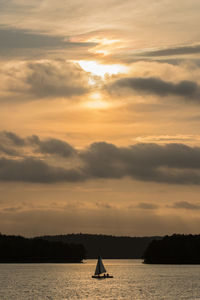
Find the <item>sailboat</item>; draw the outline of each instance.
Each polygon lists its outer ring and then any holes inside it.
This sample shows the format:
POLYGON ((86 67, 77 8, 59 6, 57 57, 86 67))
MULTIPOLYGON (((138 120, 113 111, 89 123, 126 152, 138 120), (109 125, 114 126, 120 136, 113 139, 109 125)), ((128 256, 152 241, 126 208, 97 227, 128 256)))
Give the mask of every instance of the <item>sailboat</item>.
POLYGON ((101 279, 109 278, 113 278, 114 277, 108 274, 108 273, 106 274, 107 271, 106 270, 103 264, 101 256, 98 256, 98 259, 95 271, 95 273, 92 277, 92 278, 101 279))

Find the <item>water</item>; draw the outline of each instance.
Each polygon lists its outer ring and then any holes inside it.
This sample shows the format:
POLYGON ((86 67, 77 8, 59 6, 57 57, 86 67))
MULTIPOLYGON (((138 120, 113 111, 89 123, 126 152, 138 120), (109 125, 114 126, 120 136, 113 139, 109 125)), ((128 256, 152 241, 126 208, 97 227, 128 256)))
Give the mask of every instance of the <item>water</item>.
POLYGON ((134 299, 138 300, 167 299, 172 300, 187 299, 191 300, 196 299, 200 299, 200 265, 143 265, 141 260, 104 260, 104 263, 109 273, 115 276, 113 279, 97 280, 91 278, 96 265, 96 260, 89 260, 85 263, 81 264, 0 264, 0 300, 24 300, 34 299, 41 300, 50 299, 54 300, 61 299, 87 299, 94 300, 103 299, 110 300, 119 299, 132 300, 134 299))

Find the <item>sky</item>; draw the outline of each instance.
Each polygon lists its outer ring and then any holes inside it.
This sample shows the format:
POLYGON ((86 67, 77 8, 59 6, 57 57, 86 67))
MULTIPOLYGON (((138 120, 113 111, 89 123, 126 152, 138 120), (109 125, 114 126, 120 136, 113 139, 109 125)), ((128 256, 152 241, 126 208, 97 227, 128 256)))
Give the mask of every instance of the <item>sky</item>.
POLYGON ((106 0, 65 0, 61 1, 45 0, 0 0, 0 210, 0 232, 7 234, 18 234, 28 236, 75 233, 91 233, 135 236, 168 235, 174 233, 199 233, 200 223, 200 51, 199 17, 200 5, 199 0, 106 0))

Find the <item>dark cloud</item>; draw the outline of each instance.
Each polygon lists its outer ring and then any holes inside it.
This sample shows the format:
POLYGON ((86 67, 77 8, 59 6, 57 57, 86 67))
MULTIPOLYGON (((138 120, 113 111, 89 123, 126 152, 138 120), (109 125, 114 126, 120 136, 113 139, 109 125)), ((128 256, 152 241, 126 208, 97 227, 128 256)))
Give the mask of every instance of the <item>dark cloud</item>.
POLYGON ((77 150, 65 141, 52 138, 42 140, 37 136, 32 136, 24 139, 24 145, 20 149, 20 155, 14 159, 7 157, 12 156, 15 149, 19 149, 18 145, 10 149, 5 142, 5 149, 3 148, 5 140, 2 137, 1 149, 2 154, 6 154, 6 157, 2 156, 0 166, 0 180, 15 181, 46 182, 52 182, 67 181, 71 182, 89 179, 118 179, 126 177, 141 181, 147 181, 158 182, 173 184, 200 184, 200 147, 190 147, 183 144, 171 144, 159 145, 155 143, 136 144, 128 147, 118 147, 115 145, 104 142, 94 143, 87 148, 81 150, 77 150), (24 153, 31 153, 32 157, 28 157, 24 153), (42 153, 42 159, 37 155, 42 153), (29 151, 25 151, 28 146, 29 151))
POLYGON ((151 51, 145 51, 138 54, 138 56, 156 57, 159 56, 167 56, 182 55, 195 54, 199 54, 200 52, 200 44, 197 44, 195 45, 182 46, 167 48, 163 49, 159 49, 151 51))
POLYGON ((15 49, 15 50, 20 49, 30 49, 39 48, 37 49, 44 48, 51 49, 62 48, 60 49, 67 48, 82 48, 87 47, 85 48, 91 47, 97 45, 94 43, 72 42, 68 40, 61 36, 55 36, 44 34, 34 33, 29 31, 17 29, 8 28, 4 27, 0 27, 0 40, 2 41, 0 44, 0 52, 7 51, 15 49))
POLYGON ((21 147, 25 145, 24 140, 16 134, 12 132, 5 131, 1 131, 3 132, 0 132, 0 154, 4 154, 8 156, 18 156, 20 155, 18 149, 18 147, 21 147))
POLYGON ((19 154, 20 153, 16 150, 6 145, 5 146, 1 144, 0 145, 0 151, 1 155, 2 153, 7 155, 10 156, 18 156, 19 154))
POLYGON ((41 141, 38 136, 34 136, 36 135, 29 137, 28 140, 30 143, 31 144, 36 146, 37 152, 45 154, 55 154, 64 157, 68 157, 76 153, 76 151, 71 145, 64 141, 58 139, 52 138, 51 138, 44 140, 41 141))
POLYGON ((141 209, 154 210, 158 208, 159 206, 152 203, 140 202, 142 203, 139 203, 137 207, 141 209))
POLYGON ((115 145, 106 143, 107 142, 98 142, 100 143, 95 143, 91 144, 89 148, 86 150, 81 152, 80 154, 81 158, 85 164, 85 171, 90 177, 103 178, 122 178, 124 175, 124 166, 125 165, 121 164, 121 160, 119 150, 115 145))
POLYGON ((108 90, 112 92, 116 92, 120 91, 120 89, 128 88, 130 90, 136 91, 145 94, 154 94, 160 96, 169 96, 171 95, 183 97, 189 99, 200 99, 200 88, 198 84, 196 82, 190 81, 185 80, 178 83, 168 82, 170 81, 165 81, 159 78, 152 77, 146 78, 135 77, 131 77, 127 78, 122 78, 117 80, 109 86, 108 85, 108 90))
POLYGON ((0 180, 3 181, 29 182, 36 183, 41 183, 64 182, 64 181, 68 182, 72 182, 81 181, 85 179, 83 174, 78 170, 67 169, 48 165, 45 161, 39 159, 33 158, 27 158, 15 160, 13 159, 0 158, 0 180))
POLYGON ((128 147, 117 147, 111 144, 101 142, 92 144, 88 149, 80 154, 85 164, 85 171, 93 178, 120 178, 128 176, 138 180, 183 184, 200 184, 200 148, 194 148, 181 144, 168 144, 163 146, 155 144, 138 144, 128 147))
POLYGON ((186 201, 181 201, 179 202, 175 202, 172 207, 173 208, 179 209, 194 210, 200 210, 200 205, 193 204, 186 201))
POLYGON ((112 55, 113 59, 117 59, 117 60, 126 62, 127 63, 131 63, 141 61, 154 61, 162 63, 168 63, 174 65, 179 65, 179 64, 187 59, 189 59, 197 65, 199 65, 199 61, 198 54, 200 54, 200 44, 194 44, 196 45, 179 46, 175 47, 159 48, 152 50, 146 50, 144 49, 138 52, 133 53, 135 52, 130 53, 130 51, 125 53, 123 52, 116 54, 112 55))
POLYGON ((5 136, 15 145, 18 146, 23 146, 25 144, 25 140, 24 139, 20 137, 16 134, 12 132, 4 131, 5 136))

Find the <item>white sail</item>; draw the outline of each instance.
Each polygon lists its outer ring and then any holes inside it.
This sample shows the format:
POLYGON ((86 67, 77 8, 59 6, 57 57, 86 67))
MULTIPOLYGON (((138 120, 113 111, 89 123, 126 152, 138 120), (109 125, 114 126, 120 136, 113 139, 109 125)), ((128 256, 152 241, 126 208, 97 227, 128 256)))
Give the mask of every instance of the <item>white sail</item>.
POLYGON ((98 259, 95 272, 95 275, 99 275, 103 273, 106 273, 106 270, 103 264, 101 257, 99 255, 98 259))

